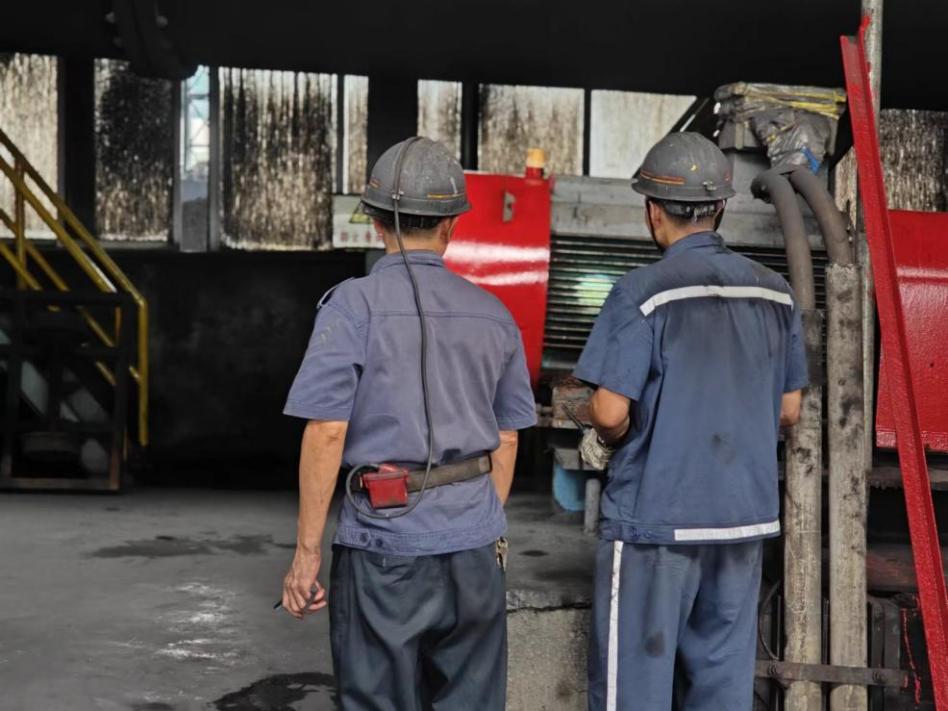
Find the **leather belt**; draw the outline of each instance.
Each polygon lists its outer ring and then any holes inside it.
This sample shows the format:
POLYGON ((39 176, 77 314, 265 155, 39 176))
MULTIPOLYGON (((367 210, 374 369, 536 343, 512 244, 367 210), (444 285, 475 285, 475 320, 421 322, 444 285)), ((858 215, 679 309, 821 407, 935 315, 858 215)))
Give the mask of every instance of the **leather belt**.
MULTIPOLYGON (((470 480, 491 472, 492 464, 490 455, 484 455, 479 457, 448 464, 432 467, 429 477, 427 488, 429 489, 449 484, 470 480)), ((407 488, 409 492, 416 492, 421 490, 425 477, 425 469, 408 471, 407 488)), ((360 476, 353 487, 355 491, 364 492, 366 491, 360 476)))

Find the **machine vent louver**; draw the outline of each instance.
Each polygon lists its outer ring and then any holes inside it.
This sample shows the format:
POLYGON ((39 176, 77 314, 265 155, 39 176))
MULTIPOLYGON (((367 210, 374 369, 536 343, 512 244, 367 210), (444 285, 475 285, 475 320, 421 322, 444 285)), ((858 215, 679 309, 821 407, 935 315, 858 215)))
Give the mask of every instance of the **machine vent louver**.
MULTIPOLYGON (((551 255, 546 325, 545 329, 543 367, 550 371, 570 370, 575 364, 604 301, 615 282, 630 270, 657 262, 661 257, 651 242, 604 236, 586 237, 553 234, 551 238, 551 255)), ((742 247, 735 250, 788 277, 786 254, 780 249, 756 247, 742 247)), ((826 255, 821 251, 814 251, 813 257, 815 272, 817 306, 822 310, 825 305, 825 279, 826 255)))

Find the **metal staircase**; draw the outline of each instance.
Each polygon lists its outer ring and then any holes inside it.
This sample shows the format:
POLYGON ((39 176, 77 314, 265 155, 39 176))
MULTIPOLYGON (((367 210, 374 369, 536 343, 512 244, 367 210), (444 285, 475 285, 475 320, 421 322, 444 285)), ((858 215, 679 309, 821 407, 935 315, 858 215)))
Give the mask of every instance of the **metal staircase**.
POLYGON ((12 187, 13 205, 0 205, 0 258, 13 269, 6 280, 0 280, 0 390, 4 417, 0 423, 0 488, 81 489, 118 490, 131 445, 144 448, 148 446, 148 306, 145 299, 92 235, 1 129, 0 132, 0 180, 6 179, 12 187), (28 209, 36 214, 55 240, 32 240, 26 230, 28 209), (78 272, 82 283, 71 285, 51 263, 60 261, 52 256, 59 250, 69 258, 69 271, 78 272), (131 402, 135 416, 130 426, 127 414, 131 402))

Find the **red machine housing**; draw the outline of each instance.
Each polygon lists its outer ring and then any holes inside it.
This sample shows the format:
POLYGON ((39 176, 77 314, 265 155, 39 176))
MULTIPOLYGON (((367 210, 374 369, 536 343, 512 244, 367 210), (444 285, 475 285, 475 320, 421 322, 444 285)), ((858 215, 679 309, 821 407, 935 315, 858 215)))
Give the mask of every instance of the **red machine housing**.
MULTIPOLYGON (((909 356, 923 441, 928 450, 948 452, 948 248, 948 213, 903 211, 894 210, 889 213, 894 237, 893 241, 898 283, 904 310, 909 356)), ((885 360, 887 355, 884 349, 881 355, 876 427, 877 446, 892 448, 897 447, 895 422, 889 376, 885 360)))
POLYGON ((461 217, 445 256, 446 265, 455 272, 497 296, 510 311, 521 331, 532 383, 536 387, 539 379, 542 356, 550 262, 551 180, 541 177, 522 177, 474 172, 466 174, 467 190, 473 209, 461 217))

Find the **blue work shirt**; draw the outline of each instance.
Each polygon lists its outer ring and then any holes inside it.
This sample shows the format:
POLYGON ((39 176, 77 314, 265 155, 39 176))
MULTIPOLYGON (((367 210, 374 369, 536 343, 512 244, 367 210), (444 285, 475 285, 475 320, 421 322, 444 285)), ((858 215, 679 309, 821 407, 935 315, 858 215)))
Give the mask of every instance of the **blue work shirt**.
MULTIPOLYGON (((419 320, 410 282, 400 253, 381 257, 368 276, 339 284, 318 311, 311 340, 286 402, 285 414, 312 420, 349 421, 343 460, 346 467, 387 462, 423 469, 428 455, 420 369, 421 346, 419 320)), ((501 301, 445 268, 442 258, 433 252, 409 251, 428 322, 428 376, 434 437, 434 465, 460 461, 489 453, 499 446, 499 430, 518 430, 536 423, 535 404, 519 329, 501 301)), ((419 506, 405 516, 382 521, 361 515, 346 499, 341 508, 335 542, 346 546, 400 555, 440 554, 476 548, 493 542, 506 531, 506 518, 490 477, 484 476, 427 490, 419 506)), ((370 509, 366 496, 357 494, 361 507, 370 509)))
POLYGON ((808 385, 806 358, 799 311, 787 282, 775 272, 726 248, 719 234, 702 231, 670 245, 658 263, 632 271, 617 282, 606 301, 575 370, 575 377, 631 398, 631 429, 611 460, 601 503, 601 534, 605 539, 654 544, 718 543, 760 539, 780 534, 776 451, 782 395, 808 385))

